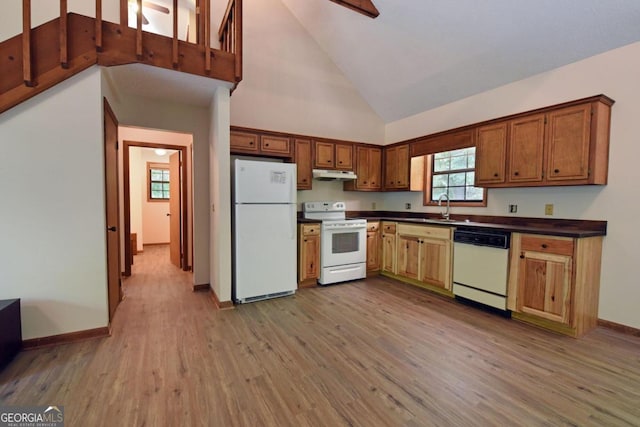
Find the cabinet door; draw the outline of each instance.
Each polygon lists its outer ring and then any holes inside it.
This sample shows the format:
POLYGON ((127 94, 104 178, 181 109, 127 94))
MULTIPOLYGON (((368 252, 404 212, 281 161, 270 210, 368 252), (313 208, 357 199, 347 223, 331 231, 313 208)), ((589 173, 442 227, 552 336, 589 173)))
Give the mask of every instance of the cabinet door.
POLYGON ((356 173, 357 177, 355 185, 355 189, 369 189, 371 181, 369 175, 369 148, 360 146, 356 146, 356 173))
POLYGON ((230 134, 230 152, 258 152, 258 143, 259 135, 245 132, 233 131, 230 134))
POLYGON ((419 280, 428 284, 440 287, 444 289, 451 289, 451 244, 449 240, 429 239, 421 239, 420 276, 419 280))
POLYGON ((295 162, 297 166, 297 190, 311 190, 312 186, 311 142, 311 140, 301 139, 295 139, 295 162))
POLYGON ((349 144, 335 144, 335 165, 336 169, 353 170, 353 145, 349 144))
POLYGON ((409 153, 409 146, 407 145, 397 146, 397 154, 396 160, 397 164, 396 169, 396 188, 408 189, 409 187, 410 160, 409 153))
POLYGON ((591 105, 587 104, 554 111, 548 114, 547 135, 547 163, 546 180, 550 181, 587 179, 589 175, 589 152, 591 109, 591 105))
POLYGON ((538 182, 542 181, 543 175, 544 136, 545 120, 544 114, 540 114, 511 121, 509 127, 509 182, 538 182))
POLYGON ((531 314, 547 319, 563 323, 569 323, 570 284, 571 280, 572 260, 571 256, 529 251, 522 251, 520 258, 517 308, 521 312, 531 314))
POLYGON ((382 182, 381 178, 382 176, 381 169, 382 171, 382 149, 376 148, 369 148, 368 153, 368 164, 369 188, 373 190, 380 190, 382 182))
POLYGON ((382 269, 383 271, 395 274, 396 272, 396 240, 395 229, 393 233, 387 232, 386 234, 383 230, 382 239, 382 269))
POLYGON ((398 174, 397 167, 398 162, 397 147, 393 147, 385 150, 385 166, 384 170, 385 178, 384 184, 386 189, 394 189, 398 187, 398 183, 396 182, 396 178, 398 174))
POLYGON ((420 243, 420 238, 413 236, 398 235, 397 261, 398 265, 398 273, 396 274, 409 278, 419 280, 420 243))
POLYGON ((318 142, 314 142, 315 148, 314 168, 325 169, 334 169, 334 144, 326 142, 318 142))
POLYGON ((320 235, 303 235, 300 250, 300 282, 307 280, 319 278, 320 239, 320 235))
POLYGON ((379 231, 367 231, 367 271, 375 271, 380 270, 380 235, 379 231))
POLYGON ((485 184, 497 184, 505 182, 506 151, 507 143, 507 122, 480 127, 477 134, 476 147, 475 186, 482 186, 485 184))
POLYGON ((266 135, 262 135, 260 147, 262 152, 267 153, 285 155, 289 156, 291 153, 290 139, 287 137, 270 136, 266 135))

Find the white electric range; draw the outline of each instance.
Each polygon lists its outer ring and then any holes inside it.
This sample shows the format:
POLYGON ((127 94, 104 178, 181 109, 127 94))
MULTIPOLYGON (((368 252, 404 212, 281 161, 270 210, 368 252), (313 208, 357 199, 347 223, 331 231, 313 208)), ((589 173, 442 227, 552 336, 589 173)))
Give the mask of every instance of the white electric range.
POLYGON ((327 202, 303 202, 303 216, 307 219, 321 220, 321 238, 320 275, 319 284, 324 285, 365 278, 366 274, 366 219, 346 219, 346 203, 338 201, 329 201, 327 202))

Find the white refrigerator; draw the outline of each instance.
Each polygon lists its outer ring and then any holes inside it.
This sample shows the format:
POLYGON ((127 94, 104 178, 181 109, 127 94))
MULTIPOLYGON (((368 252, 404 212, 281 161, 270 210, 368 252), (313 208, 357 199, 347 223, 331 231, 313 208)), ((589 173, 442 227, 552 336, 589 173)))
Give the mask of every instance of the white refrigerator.
POLYGON ((296 194, 297 189, 296 164, 253 161, 236 159, 234 163, 234 174, 233 257, 234 272, 233 283, 233 297, 236 302, 243 303, 294 294, 297 287, 296 273, 297 267, 296 247, 297 229, 296 194))

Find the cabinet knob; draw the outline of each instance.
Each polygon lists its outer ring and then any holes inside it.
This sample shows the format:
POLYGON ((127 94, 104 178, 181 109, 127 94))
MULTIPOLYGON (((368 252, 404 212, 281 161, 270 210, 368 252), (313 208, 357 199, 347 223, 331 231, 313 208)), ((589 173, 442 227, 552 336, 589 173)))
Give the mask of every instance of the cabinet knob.
POLYGON ((248 145, 254 145, 254 142, 252 141, 248 143, 250 144, 248 145))
POLYGON ((548 247, 548 245, 547 244, 543 244, 540 246, 544 249, 547 249, 548 247))
POLYGON ((515 171, 514 174, 514 176, 519 176, 519 172, 517 171, 515 171))
POLYGON ((367 184, 367 181, 364 181, 364 184, 367 184))
POLYGON ((555 297, 553 294, 551 297, 551 301, 555 301, 555 297))
POLYGON ((268 147, 269 147, 269 143, 266 143, 265 146, 268 147))
POLYGON ((557 174, 560 172, 559 169, 554 169, 554 173, 557 174))
POLYGON ((375 181, 372 181, 371 184, 374 185, 376 184, 375 181))
POLYGON ((524 253, 521 253, 520 258, 520 259, 524 259, 525 258, 524 253))
POLYGON ((500 175, 498 173, 494 173, 494 177, 498 177, 500 175))
POLYGON ((304 239, 304 242, 307 242, 307 239, 304 239))
POLYGON ((304 177, 302 181, 304 182, 307 182, 307 179, 305 178, 304 177))

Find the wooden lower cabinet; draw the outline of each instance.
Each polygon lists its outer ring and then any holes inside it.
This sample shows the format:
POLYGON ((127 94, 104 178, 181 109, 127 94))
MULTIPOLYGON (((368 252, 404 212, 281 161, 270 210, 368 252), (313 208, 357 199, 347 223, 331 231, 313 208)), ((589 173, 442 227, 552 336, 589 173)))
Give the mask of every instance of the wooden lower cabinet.
POLYGON ((452 229, 448 227, 438 227, 407 224, 399 224, 397 236, 398 242, 398 275, 418 282, 427 285, 449 291, 452 287, 451 277, 452 265, 452 229))
POLYGON ((320 273, 320 224, 299 224, 298 243, 298 283, 299 287, 305 287, 316 286, 320 273))
POLYGON ((379 221, 371 221, 367 223, 367 272, 378 272, 381 268, 381 246, 380 223, 379 221))
POLYGON ((396 223, 392 222, 381 222, 381 229, 382 251, 382 261, 381 268, 383 272, 394 274, 396 273, 396 223))
POLYGON ((580 336, 597 326, 599 288, 602 242, 602 237, 572 238, 514 233, 512 237, 508 308, 513 311, 512 317, 562 333, 576 337, 580 336))

